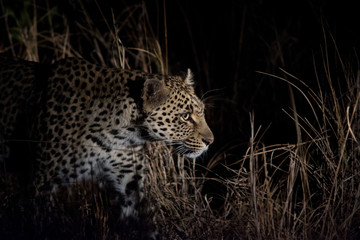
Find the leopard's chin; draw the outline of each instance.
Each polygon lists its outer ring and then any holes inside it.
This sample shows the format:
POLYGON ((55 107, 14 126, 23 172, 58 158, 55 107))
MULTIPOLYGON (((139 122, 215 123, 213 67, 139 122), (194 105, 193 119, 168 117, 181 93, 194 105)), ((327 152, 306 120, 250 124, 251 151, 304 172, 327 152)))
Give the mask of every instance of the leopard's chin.
POLYGON ((198 151, 185 154, 186 157, 192 158, 196 158, 202 155, 207 149, 203 150, 200 150, 198 151))

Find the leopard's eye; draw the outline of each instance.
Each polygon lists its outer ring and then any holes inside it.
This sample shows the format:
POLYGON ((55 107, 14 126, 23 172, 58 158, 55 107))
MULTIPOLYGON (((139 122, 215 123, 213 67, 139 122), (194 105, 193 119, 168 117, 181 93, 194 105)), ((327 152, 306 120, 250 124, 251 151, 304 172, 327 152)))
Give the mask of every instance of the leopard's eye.
POLYGON ((188 113, 185 113, 181 114, 181 116, 182 120, 186 121, 189 120, 190 116, 190 114, 188 113))

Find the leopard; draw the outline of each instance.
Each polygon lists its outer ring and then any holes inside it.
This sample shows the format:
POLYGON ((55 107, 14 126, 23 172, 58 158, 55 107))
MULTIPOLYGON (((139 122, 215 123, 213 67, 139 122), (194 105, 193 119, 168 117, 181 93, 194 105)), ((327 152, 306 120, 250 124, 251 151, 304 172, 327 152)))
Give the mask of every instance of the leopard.
POLYGON ((145 181, 150 159, 147 158, 146 144, 154 142, 163 142, 185 157, 196 158, 206 152, 214 140, 214 136, 205 119, 205 104, 195 93, 193 73, 189 69, 184 75, 169 75, 155 74, 134 70, 115 68, 93 64, 81 58, 66 58, 47 64, 10 58, 1 56, 0 64, 0 164, 26 149, 13 149, 8 145, 21 139, 32 144, 31 151, 26 154, 34 159, 33 172, 33 183, 37 193, 52 195, 61 187, 75 184, 79 181, 93 181, 101 187, 110 187, 116 194, 115 200, 120 207, 120 214, 122 218, 139 216, 138 207, 145 197, 145 181))

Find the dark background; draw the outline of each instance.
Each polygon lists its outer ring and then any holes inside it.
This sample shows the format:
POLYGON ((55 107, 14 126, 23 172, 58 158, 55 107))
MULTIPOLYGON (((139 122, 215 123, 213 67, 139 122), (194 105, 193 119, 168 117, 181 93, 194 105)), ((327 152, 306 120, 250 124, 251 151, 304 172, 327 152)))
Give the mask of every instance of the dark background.
MULTIPOLYGON (((282 68, 302 80, 318 93, 313 60, 316 62, 321 83, 325 86, 327 80, 323 77, 322 66, 324 49, 328 46, 329 60, 334 67, 334 71, 339 68, 336 60, 334 42, 345 63, 349 62, 357 70, 356 54, 360 38, 359 29, 360 19, 355 6, 355 2, 325 1, 256 1, 166 1, 168 39, 169 65, 176 72, 178 66, 183 69, 189 67, 194 71, 196 79, 199 83, 199 90, 203 93, 209 90, 214 90, 209 95, 214 97, 209 100, 208 120, 215 133, 216 140, 211 153, 218 152, 221 148, 244 142, 245 148, 250 136, 250 123, 249 112, 254 112, 256 126, 262 125, 263 129, 271 125, 262 140, 268 144, 279 143, 294 143, 296 139, 294 123, 282 110, 291 111, 289 89, 285 82, 262 75, 256 70, 283 76, 279 68, 282 68)), ((146 4, 154 23, 161 26, 162 10, 164 1, 147 1, 146 4)), ((294 90, 298 114, 311 120, 310 108, 300 93, 294 90)), ((162 29, 159 28, 159 40, 163 39, 162 29)), ((241 149, 238 154, 244 154, 241 149)))

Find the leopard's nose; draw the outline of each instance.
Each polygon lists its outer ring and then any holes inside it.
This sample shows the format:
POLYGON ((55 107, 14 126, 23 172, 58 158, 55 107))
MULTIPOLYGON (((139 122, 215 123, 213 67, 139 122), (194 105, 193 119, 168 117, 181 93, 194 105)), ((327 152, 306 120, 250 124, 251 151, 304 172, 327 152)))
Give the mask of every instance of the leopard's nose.
POLYGON ((208 146, 213 143, 214 139, 213 137, 209 138, 202 138, 202 141, 208 146))

